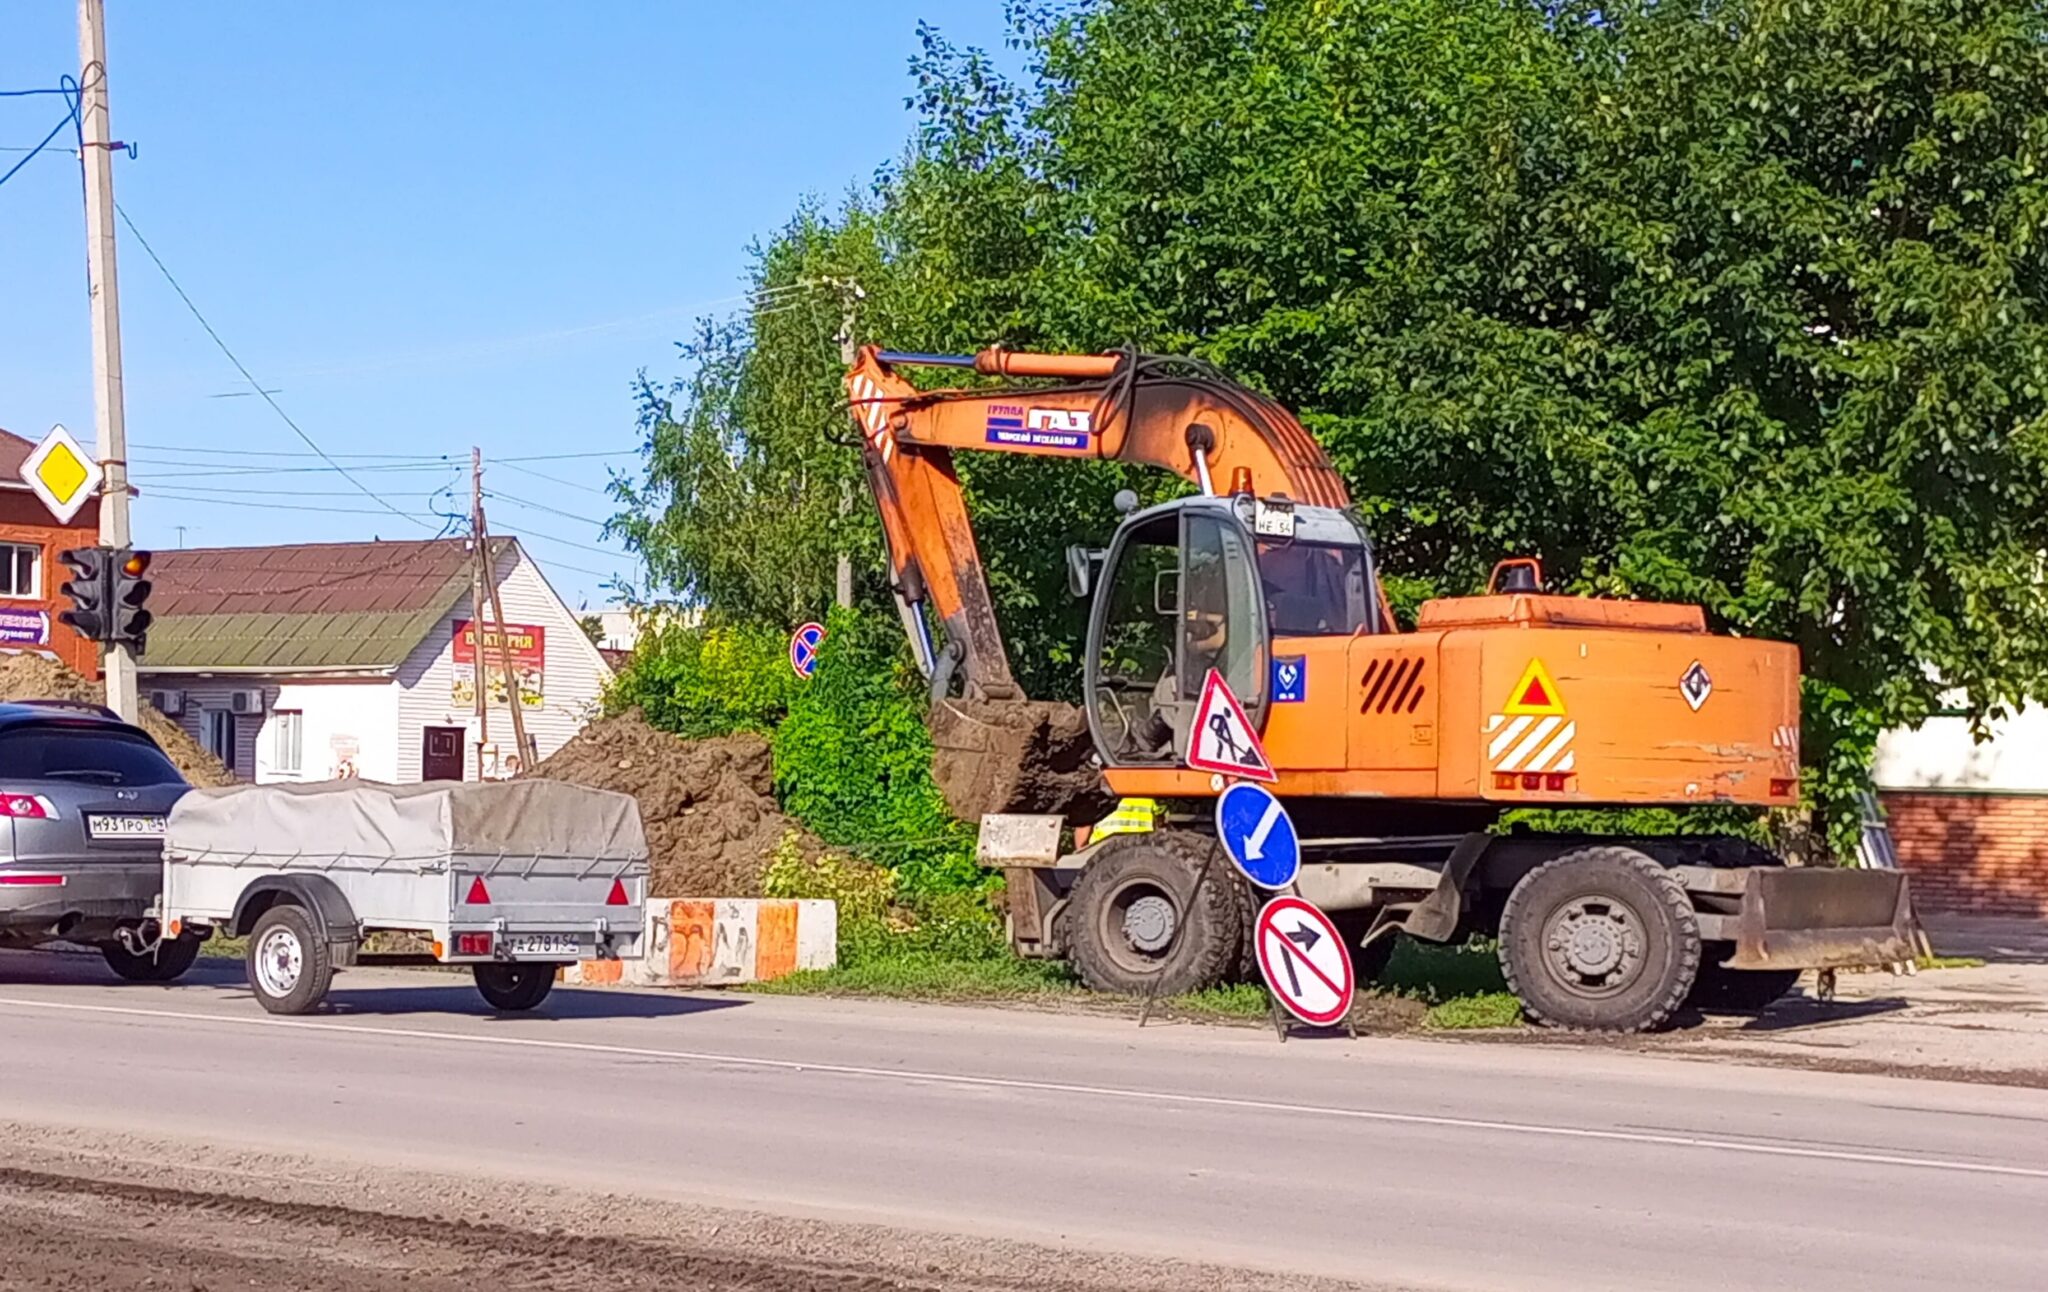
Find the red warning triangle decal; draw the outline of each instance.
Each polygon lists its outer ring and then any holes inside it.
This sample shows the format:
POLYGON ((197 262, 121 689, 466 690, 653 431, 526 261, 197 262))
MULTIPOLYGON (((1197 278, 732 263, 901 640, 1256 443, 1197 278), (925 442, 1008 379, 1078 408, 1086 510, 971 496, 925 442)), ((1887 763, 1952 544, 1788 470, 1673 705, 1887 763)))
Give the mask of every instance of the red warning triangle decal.
POLYGON ((607 905, 621 906, 630 904, 630 898, 622 880, 615 879, 607 898, 607 905))
POLYGON ((465 898, 465 904, 478 904, 487 905, 492 903, 481 876, 476 876, 473 880, 465 898))
POLYGON ((1502 712, 1508 715, 1563 716, 1566 711, 1558 688, 1540 659, 1532 658, 1525 670, 1510 692, 1502 712))
POLYGON ((1217 670, 1209 670, 1190 733, 1186 762, 1190 768, 1265 782, 1278 780, 1257 734, 1240 703, 1217 670))

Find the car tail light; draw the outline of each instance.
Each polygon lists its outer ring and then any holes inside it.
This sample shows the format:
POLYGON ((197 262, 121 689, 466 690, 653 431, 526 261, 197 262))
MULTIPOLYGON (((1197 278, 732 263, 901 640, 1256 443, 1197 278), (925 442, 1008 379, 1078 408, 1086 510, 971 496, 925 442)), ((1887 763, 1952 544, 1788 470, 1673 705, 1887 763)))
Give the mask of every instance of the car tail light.
POLYGON ((51 800, 39 795, 28 795, 10 794, 0 796, 0 818, 53 820, 58 818, 58 812, 51 800))
POLYGON ((455 935, 456 952, 457 956, 491 956, 493 949, 493 934, 489 932, 460 932, 455 935))
POLYGON ((466 904, 487 905, 491 904, 491 899, 481 876, 476 876, 473 880, 464 900, 466 904))
POLYGON ((630 898, 622 880, 616 878, 605 903, 611 906, 619 906, 630 905, 630 898))

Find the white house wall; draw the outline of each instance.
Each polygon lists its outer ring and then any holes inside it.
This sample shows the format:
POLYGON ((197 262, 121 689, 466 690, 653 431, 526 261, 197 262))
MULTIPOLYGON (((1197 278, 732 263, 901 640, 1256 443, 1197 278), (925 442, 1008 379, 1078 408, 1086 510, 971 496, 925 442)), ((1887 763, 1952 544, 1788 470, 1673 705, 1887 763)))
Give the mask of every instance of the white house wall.
MULTIPOLYGON (((542 705, 522 709, 527 729, 543 760, 568 741, 594 716, 610 672, 597 648, 586 637, 575 615, 560 601, 522 549, 501 559, 500 595, 507 623, 541 625, 546 635, 542 705)), ((469 706, 455 707, 451 694, 457 670, 453 660, 454 624, 472 617, 466 596, 448 611, 398 670, 397 728, 402 734, 397 751, 397 778, 402 782, 417 781, 421 774, 421 730, 430 726, 468 727, 475 717, 469 706)), ((495 704, 488 709, 492 741, 509 755, 513 747, 509 705, 495 704)), ((465 778, 476 777, 475 742, 465 739, 465 778)))
POLYGON ((1973 738, 1966 718, 1932 717, 1918 729, 1889 731, 1880 735, 1875 762, 1877 786, 1886 790, 1935 789, 2017 793, 2048 792, 2048 708, 2034 707, 1992 727, 1991 739, 1980 744, 1973 738))
POLYGON ((161 675, 144 677, 146 690, 182 692, 184 706, 176 721, 196 740, 203 742, 208 710, 229 711, 231 692, 258 691, 264 698, 263 713, 235 715, 237 775, 263 783, 325 780, 338 774, 340 756, 355 745, 354 770, 360 779, 391 781, 397 777, 397 686, 385 678, 284 679, 243 676, 203 678, 161 675), (301 769, 295 774, 281 770, 275 762, 275 712, 293 709, 301 714, 301 769))

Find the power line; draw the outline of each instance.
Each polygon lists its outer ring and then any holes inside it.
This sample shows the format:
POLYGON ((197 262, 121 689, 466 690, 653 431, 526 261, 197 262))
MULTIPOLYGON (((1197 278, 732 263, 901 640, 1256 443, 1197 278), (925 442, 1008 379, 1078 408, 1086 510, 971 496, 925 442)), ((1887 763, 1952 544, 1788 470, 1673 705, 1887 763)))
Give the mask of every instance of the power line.
POLYGON ((313 506, 291 503, 266 503, 243 499, 229 499, 165 490, 154 490, 152 496, 168 500, 200 503, 215 506, 232 506, 262 509, 376 516, 388 513, 399 516, 429 529, 435 528, 420 518, 428 513, 408 513, 390 505, 380 498, 375 500, 384 504, 384 511, 361 508, 342 508, 313 506))
POLYGON ((490 465, 505 465, 509 469, 534 478, 557 485, 609 497, 606 490, 566 480, 558 477, 519 466, 506 459, 492 459, 490 465))
POLYGON ((624 554, 605 548, 527 529, 510 532, 512 537, 528 537, 552 542, 567 546, 616 558, 624 554))
POLYGON ((56 138, 59 133, 72 123, 72 117, 68 115, 54 126, 41 142, 32 148, 26 150, 26 154, 3 174, 0 174, 0 185, 3 185, 47 147, 50 142, 56 138))
POLYGON ((262 450, 234 447, 188 446, 138 443, 129 446, 133 449, 158 452, 264 457, 298 458, 323 456, 338 459, 401 461, 445 461, 452 466, 461 465, 452 454, 365 453, 337 453, 325 455, 289 450, 262 450))
POLYGON ((494 490, 486 491, 486 496, 538 511, 602 528, 609 522, 603 521, 573 513, 494 490))
POLYGON ((291 418, 253 375, 220 336, 137 228, 125 209, 116 202, 115 209, 121 220, 185 305, 216 345, 252 388, 305 444, 367 497, 392 514, 424 528, 434 528, 390 503, 358 480, 326 453, 324 449, 291 418))

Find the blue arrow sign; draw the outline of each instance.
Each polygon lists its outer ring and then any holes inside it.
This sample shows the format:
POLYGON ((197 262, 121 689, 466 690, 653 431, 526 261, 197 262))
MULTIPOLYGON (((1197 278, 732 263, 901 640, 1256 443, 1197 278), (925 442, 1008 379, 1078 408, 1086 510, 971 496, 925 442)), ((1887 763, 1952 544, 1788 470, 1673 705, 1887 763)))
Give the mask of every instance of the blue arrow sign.
POLYGON ((1301 854, 1297 832, 1280 801, 1264 785, 1244 782, 1231 785, 1217 799, 1216 818, 1218 836, 1235 865, 1253 885, 1269 889, 1284 888, 1294 883, 1299 873, 1301 854))

